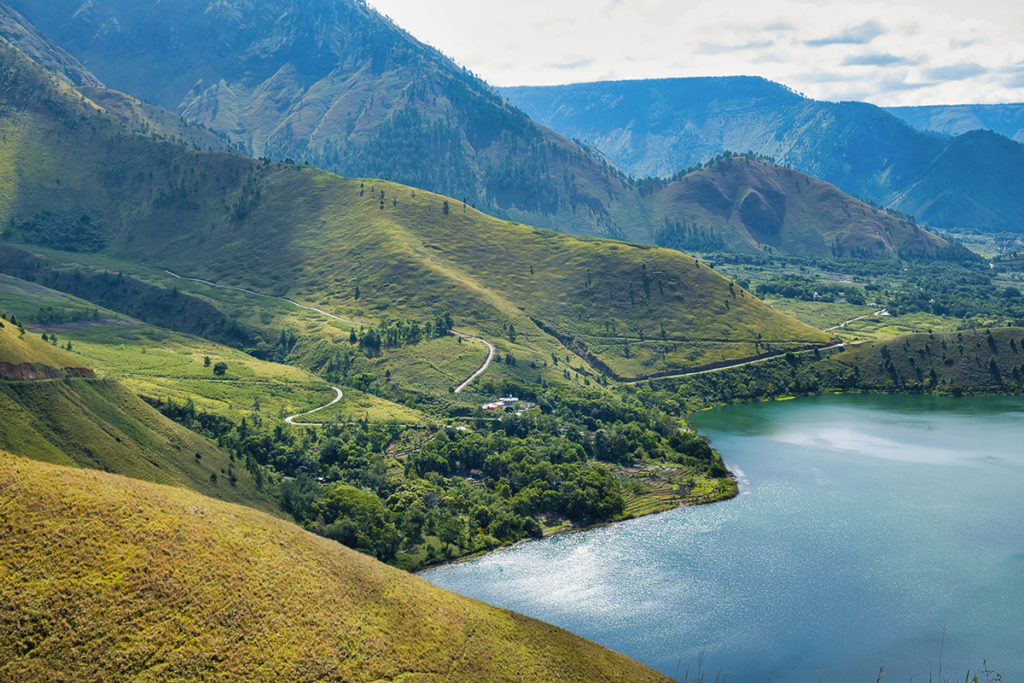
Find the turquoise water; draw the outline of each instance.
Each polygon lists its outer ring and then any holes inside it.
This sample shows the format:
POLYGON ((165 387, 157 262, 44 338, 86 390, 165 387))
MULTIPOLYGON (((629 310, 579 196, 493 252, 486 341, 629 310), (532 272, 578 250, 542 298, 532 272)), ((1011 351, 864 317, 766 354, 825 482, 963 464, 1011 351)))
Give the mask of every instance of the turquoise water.
POLYGON ((694 422, 740 477, 742 494, 734 500, 705 507, 681 509, 604 528, 532 542, 473 561, 423 572, 424 578, 453 591, 554 623, 630 656, 677 679, 695 673, 702 658, 704 671, 734 681, 874 681, 883 666, 886 681, 938 681, 940 676, 962 680, 968 669, 979 672, 985 659, 1007 682, 1024 680, 1024 399, 893 396, 831 396, 775 403, 728 407, 698 415, 694 422))

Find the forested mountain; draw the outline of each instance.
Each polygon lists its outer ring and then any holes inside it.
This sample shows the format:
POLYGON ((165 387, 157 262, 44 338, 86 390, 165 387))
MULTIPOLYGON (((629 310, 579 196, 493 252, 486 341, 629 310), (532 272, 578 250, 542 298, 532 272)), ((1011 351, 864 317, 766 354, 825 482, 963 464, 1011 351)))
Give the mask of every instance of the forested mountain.
POLYGON ((990 105, 976 104, 899 107, 886 107, 885 109, 918 129, 950 135, 958 135, 976 130, 989 130, 1024 144, 1024 104, 1015 104, 994 104, 990 105))
MULTIPOLYGON (((663 226, 702 212, 693 195, 664 193, 653 204, 647 187, 631 181, 593 152, 533 122, 482 81, 354 0, 288 0, 284 3, 188 0, 172 4, 117 0, 94 0, 84 5, 77 0, 15 0, 14 5, 110 85, 182 114, 188 120, 222 132, 254 155, 303 161, 349 176, 387 178, 461 199, 497 216, 566 231, 654 244, 663 226)), ((699 226, 701 230, 759 234, 740 213, 699 226)), ((887 218, 873 215, 867 224, 850 225, 849 232, 871 231, 887 218)), ((815 235, 801 253, 818 250, 825 238, 815 235)), ((807 225, 829 222, 810 218, 819 208, 806 203, 807 225)), ((870 256, 892 257, 893 249, 874 249, 870 256)), ((757 239, 744 243, 744 249, 758 246, 757 239)), ((779 249, 788 250, 796 244, 786 241, 779 249)), ((897 220, 889 229, 904 230, 897 220)), ((736 244, 730 236, 715 239, 736 244)))
POLYGON ((252 155, 303 161, 349 176, 387 178, 462 199, 503 216, 529 218, 529 222, 612 236, 622 234, 608 215, 608 202, 630 193, 624 182, 576 145, 536 125, 477 78, 362 4, 351 0, 220 1, 188 0, 172 3, 141 3, 131 0, 15 2, 13 6, 91 68, 106 84, 183 115, 186 119, 229 135, 252 155))
POLYGON ((509 88, 501 91, 537 121, 566 135, 592 144, 622 168, 636 175, 668 176, 727 151, 752 151, 831 183, 845 191, 914 216, 925 223, 943 228, 972 227, 993 230, 1023 230, 1016 192, 1006 189, 1005 182, 959 202, 949 202, 948 193, 974 186, 979 163, 984 166, 984 175, 1006 178, 1012 186, 1024 180, 1024 147, 1016 144, 1001 146, 998 155, 986 156, 992 144, 979 137, 954 138, 918 130, 877 106, 855 102, 822 102, 809 99, 777 83, 754 77, 725 77, 606 82, 560 86, 509 88), (943 184, 934 184, 936 163, 943 168, 943 184))

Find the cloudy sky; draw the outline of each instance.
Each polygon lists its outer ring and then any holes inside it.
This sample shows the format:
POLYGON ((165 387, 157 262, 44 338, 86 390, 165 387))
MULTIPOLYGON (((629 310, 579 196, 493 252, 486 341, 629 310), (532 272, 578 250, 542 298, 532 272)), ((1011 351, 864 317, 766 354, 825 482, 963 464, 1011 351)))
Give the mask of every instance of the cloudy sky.
POLYGON ((370 4, 423 41, 434 46, 494 85, 537 85, 634 78, 739 75, 759 75, 783 83, 813 98, 866 100, 881 105, 1024 102, 1024 3, 1007 0, 916 0, 912 2, 757 0, 368 0, 370 4))

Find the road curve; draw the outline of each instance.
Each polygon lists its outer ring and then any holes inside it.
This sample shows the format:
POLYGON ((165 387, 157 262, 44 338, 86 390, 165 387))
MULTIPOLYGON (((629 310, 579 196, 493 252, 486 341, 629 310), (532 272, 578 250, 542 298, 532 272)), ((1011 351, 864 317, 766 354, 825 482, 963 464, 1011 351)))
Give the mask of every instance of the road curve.
POLYGON ((486 345, 488 349, 488 355, 482 366, 454 390, 456 394, 460 393, 473 381, 486 371, 496 355, 496 348, 492 343, 482 338, 461 333, 454 330, 449 330, 449 334, 459 338, 468 339, 480 342, 486 345))
POLYGON ((823 331, 828 332, 843 328, 848 324, 859 320, 871 317, 878 317, 888 315, 887 310, 884 309, 876 311, 850 319, 832 327, 824 329, 823 331))
POLYGON ((343 397, 343 393, 341 389, 337 387, 331 387, 336 393, 336 397, 328 403, 308 411, 291 416, 285 418, 285 423, 289 425, 298 426, 311 426, 316 427, 323 426, 323 423, 294 422, 296 419, 314 413, 331 406, 341 401, 343 397))

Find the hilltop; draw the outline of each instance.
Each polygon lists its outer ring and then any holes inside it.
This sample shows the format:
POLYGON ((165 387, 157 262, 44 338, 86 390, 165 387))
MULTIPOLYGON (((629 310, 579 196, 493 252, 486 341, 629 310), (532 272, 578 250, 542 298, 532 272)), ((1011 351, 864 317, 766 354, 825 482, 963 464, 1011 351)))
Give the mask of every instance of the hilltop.
POLYGON ((413 677, 419 680, 629 681, 665 680, 662 676, 622 656, 552 626, 458 596, 268 515, 184 491, 102 473, 57 467, 0 453, 0 524, 3 528, 0 564, 10 569, 0 582, 0 677, 22 680, 86 679, 137 680, 223 676, 295 681, 328 679, 364 681, 413 677))
POLYGON ((1007 139, 996 145, 986 137, 958 135, 954 137, 919 130, 882 108, 862 102, 826 102, 809 99, 780 84, 762 78, 737 77, 664 79, 590 83, 559 86, 504 88, 501 92, 540 123, 568 136, 591 144, 625 171, 635 174, 667 177, 726 152, 752 152, 831 183, 843 191, 914 216, 925 224, 944 228, 971 227, 991 231, 1021 231, 1019 198, 1013 188, 1024 176, 1024 147, 1007 139), (984 178, 1003 178, 1007 181, 980 187, 978 173, 984 178), (951 202, 949 187, 959 188, 964 197, 951 202))
POLYGON ((686 250, 752 253, 766 248, 790 255, 874 258, 969 258, 967 252, 901 217, 886 214, 839 191, 836 187, 793 170, 743 156, 729 156, 665 184, 651 195, 651 204, 665 226, 654 237, 659 244, 686 250))
MULTIPOLYGON (((16 0, 13 5, 105 82, 220 133, 253 155, 306 162, 346 176, 384 178, 453 197, 495 216, 568 232, 653 244, 665 217, 688 215, 700 210, 681 196, 653 213, 643 184, 626 177, 600 154, 533 121, 481 80, 363 4, 351 0, 266 2, 183 0, 172 8, 122 0, 95 0, 84 7, 76 0, 16 0)), ((677 164, 665 175, 670 175, 691 164, 677 164)), ((812 214, 818 209, 808 202, 804 208, 812 214)), ((757 145, 732 148, 759 150, 757 145)), ((837 168, 853 162, 844 158, 837 168)))

